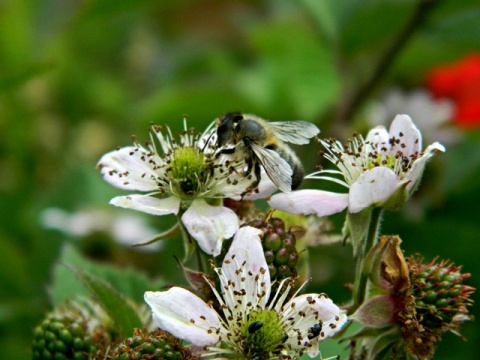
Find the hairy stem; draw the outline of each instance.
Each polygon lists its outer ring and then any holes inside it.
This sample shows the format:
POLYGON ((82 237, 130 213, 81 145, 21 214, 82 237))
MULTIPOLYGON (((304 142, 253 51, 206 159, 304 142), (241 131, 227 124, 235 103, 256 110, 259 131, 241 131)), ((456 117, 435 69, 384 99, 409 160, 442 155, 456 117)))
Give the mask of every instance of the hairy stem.
POLYGON ((369 277, 372 265, 366 262, 367 255, 376 244, 378 240, 378 235, 382 211, 381 207, 375 207, 371 213, 370 222, 364 244, 361 248, 357 259, 355 281, 353 295, 353 307, 349 310, 353 312, 362 304, 365 298, 368 277, 369 277))

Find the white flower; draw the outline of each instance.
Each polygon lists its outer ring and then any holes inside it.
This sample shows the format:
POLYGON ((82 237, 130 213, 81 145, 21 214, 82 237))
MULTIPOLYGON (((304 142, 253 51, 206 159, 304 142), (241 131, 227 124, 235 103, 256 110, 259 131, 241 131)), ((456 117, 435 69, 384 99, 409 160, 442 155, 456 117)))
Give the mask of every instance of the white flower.
POLYGON ((302 190, 289 193, 278 194, 271 197, 269 204, 274 208, 296 214, 315 214, 319 216, 327 216, 341 211, 348 207, 349 213, 357 213, 371 206, 383 207, 391 210, 395 210, 401 207, 418 186, 427 161, 433 156, 436 151, 445 151, 444 146, 437 142, 430 145, 422 152, 422 139, 421 134, 408 115, 397 115, 391 124, 389 133, 382 125, 371 130, 365 140, 361 135, 357 135, 345 145, 333 139, 325 140, 321 142, 326 149, 325 157, 337 166, 339 170, 322 170, 306 177, 313 179, 324 179, 336 182, 349 189, 348 193, 339 193, 317 190, 302 190), (325 174, 341 175, 342 179, 323 175, 325 174))
POLYGON ((260 230, 247 226, 239 229, 235 236, 221 268, 215 268, 220 280, 220 291, 216 290, 214 284, 209 282, 219 304, 219 310, 214 309, 211 303, 207 303, 185 289, 174 287, 165 292, 145 292, 145 299, 152 310, 154 323, 162 329, 197 346, 205 347, 208 356, 234 355, 237 359, 276 359, 289 353, 300 354, 307 350, 311 358, 319 354, 318 342, 336 333, 347 321, 346 315, 325 294, 305 294, 288 298, 291 291, 291 279, 284 279, 275 294, 271 294, 271 284, 269 272, 259 237, 260 230))
POLYGON ((374 103, 368 110, 367 117, 368 121, 372 126, 379 125, 387 125, 391 118, 401 111, 408 114, 414 119, 416 119, 416 125, 425 136, 431 139, 435 139, 445 144, 450 144, 458 142, 461 134, 459 130, 451 125, 455 110, 455 104, 448 98, 435 99, 431 93, 424 89, 415 89, 409 92, 405 92, 397 88, 390 88, 385 91, 380 100, 374 103))
POLYGON ((122 189, 149 192, 145 194, 138 194, 116 197, 109 202, 117 206, 133 209, 155 215, 181 214, 181 220, 191 236, 196 240, 203 251, 214 256, 220 253, 223 239, 232 237, 240 226, 235 212, 221 205, 221 198, 239 198, 247 191, 253 180, 242 175, 242 169, 247 168, 243 161, 232 162, 224 156, 215 156, 215 133, 208 129, 203 135, 193 136, 193 129, 188 129, 184 123, 185 131, 179 136, 179 142, 175 141, 168 127, 151 126, 150 141, 144 146, 137 143, 129 147, 124 147, 106 154, 99 160, 98 167, 107 182, 122 189))
MULTIPOLYGON (((85 237, 91 234, 100 232, 108 234, 119 243, 130 247, 137 244, 142 243, 154 237, 157 233, 153 228, 149 227, 145 220, 138 216, 113 214, 109 212, 96 209, 85 209, 73 213, 69 213, 59 208, 48 208, 41 212, 41 221, 44 227, 58 230, 75 237, 85 237)), ((155 251, 160 249, 164 244, 160 242, 156 242, 144 246, 131 248, 140 251, 155 251)))

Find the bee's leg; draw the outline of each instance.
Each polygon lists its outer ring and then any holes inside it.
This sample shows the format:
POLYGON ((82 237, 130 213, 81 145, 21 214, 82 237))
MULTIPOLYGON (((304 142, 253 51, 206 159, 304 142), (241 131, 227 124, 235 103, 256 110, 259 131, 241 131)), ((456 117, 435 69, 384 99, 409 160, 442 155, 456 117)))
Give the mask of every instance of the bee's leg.
POLYGON ((251 173, 253 167, 254 173, 254 180, 251 184, 241 196, 242 196, 243 199, 243 196, 256 190, 257 189, 260 182, 261 176, 261 169, 260 165, 261 165, 259 161, 253 161, 249 163, 248 168, 245 174, 245 176, 249 176, 251 173))
POLYGON ((257 188, 260 182, 261 178, 261 169, 259 161, 256 161, 255 164, 254 169, 255 179, 254 183, 252 183, 251 187, 255 189, 256 188, 257 188))
POLYGON ((216 158, 220 157, 221 154, 233 154, 235 152, 235 148, 229 148, 227 149, 222 149, 215 154, 216 158))
POLYGON ((250 175, 252 171, 252 169, 254 166, 254 162, 257 163, 253 160, 249 161, 248 160, 247 165, 248 165, 244 175, 246 177, 250 175))

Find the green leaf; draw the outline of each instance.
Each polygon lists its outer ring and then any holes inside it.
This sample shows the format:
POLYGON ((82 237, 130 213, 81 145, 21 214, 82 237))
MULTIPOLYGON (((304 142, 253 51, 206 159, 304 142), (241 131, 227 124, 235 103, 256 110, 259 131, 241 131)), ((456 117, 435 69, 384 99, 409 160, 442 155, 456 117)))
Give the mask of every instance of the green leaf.
POLYGON ((300 0, 300 4, 305 8, 305 12, 312 18, 314 22, 322 36, 326 38, 327 42, 330 44, 335 43, 338 39, 339 28, 338 27, 338 21, 333 10, 334 6, 331 1, 326 0, 322 1, 312 0, 300 0))
POLYGON ((243 92, 245 97, 250 97, 251 101, 258 103, 261 108, 273 109, 270 118, 281 118, 289 115, 305 119, 316 117, 332 105, 340 90, 339 76, 335 67, 333 53, 325 44, 318 41, 311 28, 305 24, 300 24, 290 19, 280 19, 256 26, 249 33, 249 40, 258 57, 256 63, 240 72, 237 78, 237 87, 243 92))
POLYGON ((378 52, 379 46, 384 45, 402 29, 410 16, 414 3, 411 1, 383 1, 354 1, 351 5, 346 8, 340 9, 342 13, 341 36, 341 44, 344 54, 348 57, 353 57, 358 55, 363 52, 368 51, 378 52))
POLYGON ((127 298, 117 291, 108 283, 92 274, 75 267, 71 267, 71 269, 75 274, 96 298, 100 304, 110 316, 119 329, 122 334, 126 336, 132 333, 134 328, 143 328, 143 324, 136 312, 127 302, 127 298))
POLYGON ((82 283, 67 267, 79 268, 85 270, 112 285, 115 289, 129 298, 137 302, 143 302, 143 295, 145 291, 159 289, 163 284, 163 280, 158 279, 154 281, 150 280, 143 274, 131 268, 124 268, 120 269, 110 265, 96 263, 83 257, 74 246, 66 245, 63 249, 61 256, 57 264, 53 268, 53 281, 49 289, 49 293, 54 306, 58 306, 66 299, 79 295, 83 295, 88 296, 89 294, 82 283))

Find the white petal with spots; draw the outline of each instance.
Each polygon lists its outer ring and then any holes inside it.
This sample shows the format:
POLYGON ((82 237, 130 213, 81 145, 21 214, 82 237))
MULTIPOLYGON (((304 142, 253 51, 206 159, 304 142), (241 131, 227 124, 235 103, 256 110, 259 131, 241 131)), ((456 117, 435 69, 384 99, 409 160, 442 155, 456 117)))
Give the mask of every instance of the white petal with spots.
POLYGON ((121 196, 113 198, 110 202, 110 204, 124 208, 128 208, 147 213, 154 215, 158 215, 177 214, 179 210, 180 204, 180 199, 174 196, 162 199, 153 197, 148 195, 141 195, 135 194, 133 195, 121 196))
POLYGON ((394 145, 389 152, 393 155, 400 151, 407 157, 413 154, 420 154, 422 147, 422 138, 421 134, 419 130, 408 115, 402 114, 398 114, 394 119, 391 124, 389 132, 390 138, 398 139, 399 143, 394 142, 394 145))
MULTIPOLYGON (((104 155, 102 157, 97 165, 106 181, 115 186, 126 190, 149 191, 159 190, 155 180, 159 172, 152 169, 152 163, 148 162, 153 158, 146 156, 146 150, 138 147, 131 146, 115 150, 104 155)), ((157 163, 162 162, 157 155, 154 159, 157 163)))
POLYGON ((177 337, 198 346, 214 345, 219 341, 218 337, 212 329, 220 327, 220 321, 217 313, 202 300, 190 292, 182 288, 177 287, 173 287, 169 290, 164 292, 145 292, 145 300, 152 310, 152 316, 155 323, 159 328, 167 331, 177 337))
POLYGON ((357 213, 366 208, 372 205, 380 205, 389 199, 392 194, 396 191, 400 184, 398 176, 391 170, 385 167, 377 167, 363 173, 351 187, 349 194, 349 212, 353 213, 357 213))
POLYGON ((288 193, 281 193, 273 195, 268 201, 269 205, 273 208, 295 214, 303 214, 305 215, 314 214, 320 217, 335 214, 345 209, 348 205, 348 194, 344 194, 318 190, 299 190, 288 193))
POLYGON ((198 243, 202 250, 211 255, 216 256, 220 254, 223 240, 231 238, 239 228, 239 221, 237 216, 232 210, 222 206, 212 206, 202 199, 196 199, 182 216, 182 221, 189 233, 198 243))

